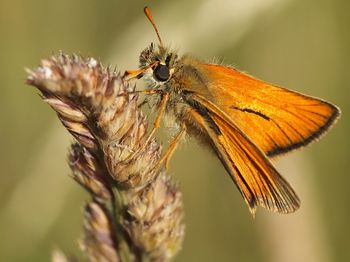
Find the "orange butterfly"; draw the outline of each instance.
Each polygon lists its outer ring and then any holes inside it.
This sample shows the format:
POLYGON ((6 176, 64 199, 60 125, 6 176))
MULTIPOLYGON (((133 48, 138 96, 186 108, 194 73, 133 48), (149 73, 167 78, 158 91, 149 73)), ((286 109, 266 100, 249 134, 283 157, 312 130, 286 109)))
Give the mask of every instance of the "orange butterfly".
POLYGON ((150 89, 141 91, 148 94, 156 94, 156 100, 153 104, 158 108, 158 113, 154 127, 149 136, 148 142, 154 134, 164 113, 173 118, 180 127, 180 131, 175 137, 159 164, 167 163, 182 136, 187 133, 195 136, 211 147, 219 158, 244 198, 250 210, 254 215, 257 205, 282 213, 290 213, 299 208, 300 200, 290 185, 278 172, 268 158, 282 154, 307 145, 319 137, 328 130, 339 116, 340 110, 335 106, 325 101, 282 88, 259 80, 232 68, 221 65, 204 63, 187 55, 180 57, 174 52, 164 46, 149 9, 146 7, 144 11, 156 31, 160 44, 156 47, 152 44, 143 51, 140 56, 140 70, 127 70, 123 78, 129 80, 136 77, 146 79, 150 89))

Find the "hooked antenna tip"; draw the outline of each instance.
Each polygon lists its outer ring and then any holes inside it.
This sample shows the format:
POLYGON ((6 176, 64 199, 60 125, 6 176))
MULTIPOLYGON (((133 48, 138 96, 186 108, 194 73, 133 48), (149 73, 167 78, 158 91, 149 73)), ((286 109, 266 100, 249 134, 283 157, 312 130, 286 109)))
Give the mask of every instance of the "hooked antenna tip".
POLYGON ((157 35, 160 45, 163 46, 163 43, 156 25, 150 10, 147 5, 146 7, 145 5, 144 10, 144 12, 147 18, 148 18, 152 25, 157 35))

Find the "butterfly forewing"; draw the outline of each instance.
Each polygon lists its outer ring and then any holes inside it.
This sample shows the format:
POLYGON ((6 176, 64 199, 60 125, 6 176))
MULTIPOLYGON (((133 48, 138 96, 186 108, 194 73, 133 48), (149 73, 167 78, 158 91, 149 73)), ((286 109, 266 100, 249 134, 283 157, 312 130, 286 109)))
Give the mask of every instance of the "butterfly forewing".
POLYGON ((339 110, 331 104, 316 98, 310 97, 279 87, 271 85, 231 68, 219 65, 207 64, 200 65, 202 71, 206 77, 206 87, 211 95, 207 97, 220 109, 225 112, 252 141, 269 156, 273 156, 287 152, 306 145, 317 138, 331 126, 339 114, 339 110))

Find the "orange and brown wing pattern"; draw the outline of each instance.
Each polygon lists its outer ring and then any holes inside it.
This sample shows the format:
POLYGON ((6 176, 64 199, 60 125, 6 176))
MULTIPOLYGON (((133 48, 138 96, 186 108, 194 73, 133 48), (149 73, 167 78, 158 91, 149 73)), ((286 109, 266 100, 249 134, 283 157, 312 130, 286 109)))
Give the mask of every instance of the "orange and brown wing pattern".
POLYGON ((258 205, 266 208, 269 210, 284 213, 294 212, 299 206, 299 200, 295 192, 285 179, 281 176, 261 150, 259 150, 239 128, 221 111, 213 103, 198 95, 193 95, 193 99, 198 105, 206 110, 206 116, 201 112, 204 110, 192 110, 191 113, 194 120, 208 135, 216 152, 246 201, 253 215, 258 205))
POLYGON ((219 65, 207 64, 201 64, 201 68, 207 77, 206 85, 211 96, 210 100, 229 116, 246 135, 268 156, 273 156, 281 154, 306 145, 317 138, 329 128, 337 118, 340 112, 336 106, 316 98, 311 97, 263 82, 243 73, 231 68, 219 65))

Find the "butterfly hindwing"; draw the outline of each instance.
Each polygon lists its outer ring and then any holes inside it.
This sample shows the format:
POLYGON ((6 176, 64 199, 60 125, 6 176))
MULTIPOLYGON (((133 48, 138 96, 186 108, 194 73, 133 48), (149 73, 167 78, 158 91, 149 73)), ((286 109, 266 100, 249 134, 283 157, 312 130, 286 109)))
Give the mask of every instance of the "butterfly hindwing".
POLYGON ((208 135, 216 152, 246 201, 252 213, 254 213, 257 205, 262 206, 272 211, 277 211, 281 213, 287 213, 294 212, 299 206, 299 200, 296 194, 292 188, 278 172, 267 158, 234 123, 212 103, 199 95, 193 95, 192 98, 199 105, 207 110, 207 114, 205 118, 201 110, 192 110, 191 114, 194 119, 208 135))

